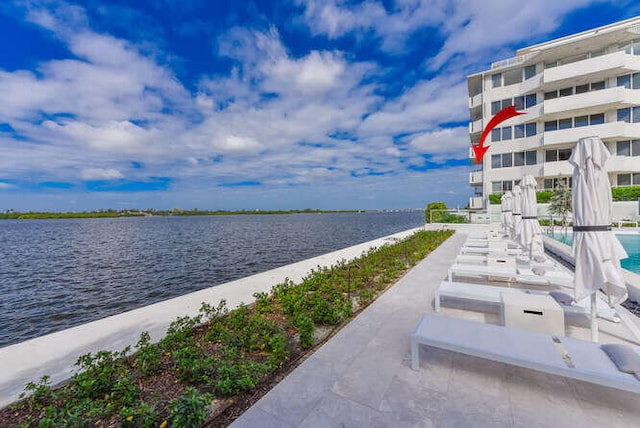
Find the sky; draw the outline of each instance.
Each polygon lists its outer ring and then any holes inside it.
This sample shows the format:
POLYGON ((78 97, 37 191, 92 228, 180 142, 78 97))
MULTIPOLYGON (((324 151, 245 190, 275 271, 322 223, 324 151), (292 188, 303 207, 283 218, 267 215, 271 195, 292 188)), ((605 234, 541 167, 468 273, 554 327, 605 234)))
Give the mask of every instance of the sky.
POLYGON ((536 0, 522 1, 486 0, 374 0, 364 1, 318 0, 256 0, 252 1, 166 0, 9 1, 0 1, 0 209, 66 211, 139 208, 172 209, 392 209, 423 208, 431 201, 445 201, 449 207, 465 207, 471 194, 468 173, 476 168, 469 159, 467 75, 489 69, 492 62, 512 57, 519 48, 640 15, 640 3, 633 1, 536 0))

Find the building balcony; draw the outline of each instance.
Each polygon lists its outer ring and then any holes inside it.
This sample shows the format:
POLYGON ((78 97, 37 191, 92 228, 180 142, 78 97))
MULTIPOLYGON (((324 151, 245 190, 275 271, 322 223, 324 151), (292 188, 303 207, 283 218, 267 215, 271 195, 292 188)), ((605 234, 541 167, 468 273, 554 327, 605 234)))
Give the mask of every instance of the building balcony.
POLYGON ((630 89, 622 87, 615 87, 602 90, 548 100, 544 102, 544 119, 549 120, 567 117, 597 113, 617 107, 622 108, 628 105, 640 105, 640 90, 630 89))
POLYGON ((541 102, 525 110, 526 114, 517 117, 513 119, 515 121, 512 123, 520 123, 531 122, 538 119, 544 115, 545 111, 545 103, 541 102))
POLYGON ((472 134, 477 132, 481 132, 483 129, 483 121, 484 120, 480 119, 472 122, 469 122, 469 133, 472 134))
POLYGON ((483 197, 479 196, 481 197, 470 197, 469 200, 469 209, 483 209, 483 197))
POLYGON ((579 78, 585 81, 597 81, 617 74, 621 74, 627 71, 640 71, 640 57, 628 54, 623 51, 617 52, 567 64, 544 70, 543 75, 544 87, 559 87, 566 83, 573 83, 579 78))
POLYGON ((477 171, 469 173, 469 182, 471 185, 478 184, 482 184, 483 176, 483 172, 481 171, 477 171))
POLYGON ((628 172, 636 172, 640 171, 640 157, 634 156, 635 157, 623 156, 617 156, 613 155, 609 160, 606 165, 607 170, 611 173, 628 172))
POLYGON ((543 137, 543 143, 545 147, 560 144, 575 143, 581 138, 591 136, 599 136, 602 140, 625 139, 636 139, 640 138, 640 123, 611 122, 602 124, 584 127, 573 128, 548 132, 544 132, 543 137))
POLYGON ((573 174, 574 167, 567 161, 556 161, 554 162, 545 162, 543 165, 543 172, 542 176, 549 178, 554 178, 560 176, 569 176, 573 174))
POLYGON ((478 106, 482 104, 482 93, 480 93, 470 98, 469 99, 469 107, 470 109, 478 106))

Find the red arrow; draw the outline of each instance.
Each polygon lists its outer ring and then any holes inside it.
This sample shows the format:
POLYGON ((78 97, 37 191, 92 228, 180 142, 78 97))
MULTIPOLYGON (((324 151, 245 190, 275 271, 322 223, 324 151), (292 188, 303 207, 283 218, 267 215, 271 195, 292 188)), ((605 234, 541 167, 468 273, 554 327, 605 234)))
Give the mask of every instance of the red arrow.
POLYGON ((519 115, 526 114, 526 112, 517 112, 515 106, 512 105, 501 110, 490 120, 482 134, 477 146, 472 143, 472 147, 474 151, 476 158, 477 164, 481 163, 483 157, 486 152, 491 146, 483 146, 484 142, 487 136, 491 131, 494 128, 499 124, 511 118, 519 115))

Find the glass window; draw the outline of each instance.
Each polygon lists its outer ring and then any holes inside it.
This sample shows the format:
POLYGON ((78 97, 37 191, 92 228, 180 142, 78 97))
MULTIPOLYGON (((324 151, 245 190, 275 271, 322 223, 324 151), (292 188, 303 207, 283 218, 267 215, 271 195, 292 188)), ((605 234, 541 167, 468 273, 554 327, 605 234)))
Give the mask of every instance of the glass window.
POLYGON ((503 127, 502 130, 502 141, 509 140, 513 139, 512 138, 512 130, 510 126, 506 127, 503 127))
POLYGON ((590 125, 596 125, 605 123, 604 117, 604 113, 602 113, 598 114, 590 115, 590 125))
POLYGON ((527 66, 524 68, 524 72, 525 80, 534 77, 536 74, 536 66, 534 65, 529 65, 531 66, 527 66))
POLYGON ((524 96, 514 97, 514 105, 518 111, 523 110, 524 110, 524 96))
POLYGON ((605 81, 601 81, 599 82, 592 82, 591 85, 591 89, 592 91, 605 89, 605 81))
POLYGON ((502 154, 502 167, 511 167, 512 165, 512 153, 506 153, 502 154))
POLYGON ((557 157, 557 150, 546 150, 545 153, 545 162, 553 162, 558 160, 557 157))
POLYGON ((553 179, 549 178, 545 178, 544 181, 544 188, 547 189, 553 189, 553 179))
POLYGON ((496 181, 491 183, 492 187, 492 193, 501 193, 502 189, 502 182, 500 181, 496 181))
POLYGON ((525 133, 526 137, 528 137, 535 136, 537 132, 537 128, 536 123, 528 123, 526 124, 525 125, 525 133))
POLYGON ((568 87, 570 88, 564 88, 559 90, 559 96, 561 97, 573 95, 573 87, 568 87))
POLYGON ((640 106, 636 106, 632 108, 632 119, 633 123, 637 123, 640 122, 640 106))
POLYGON ((552 62, 548 62, 544 63, 544 69, 546 69, 553 68, 557 66, 557 61, 550 61, 552 62))
POLYGON ((617 121, 620 122, 625 122, 630 123, 631 121, 631 109, 629 108, 626 108, 622 109, 618 109, 617 112, 617 121))
POLYGON ((621 174, 617 175, 617 185, 620 186, 627 186, 631 185, 631 175, 629 174, 621 174))
POLYGON ((501 107, 501 102, 499 101, 493 101, 491 104, 491 115, 495 115, 496 114, 500 111, 501 107))
POLYGON ((619 156, 630 156, 630 141, 619 141, 617 142, 616 151, 616 155, 619 156))
POLYGON ((553 131, 557 130, 557 121, 548 121, 544 123, 544 131, 546 132, 553 131))
POLYGON ((633 185, 640 185, 640 173, 633 173, 632 175, 633 185))
POLYGON ((558 128, 561 129, 567 129, 572 128, 572 124, 573 122, 572 118, 568 118, 564 119, 560 119, 559 122, 558 128))
POLYGON ((514 128, 514 139, 524 138, 525 136, 525 129, 524 124, 519 124, 521 125, 516 125, 512 128, 514 128))
POLYGON ((502 86, 502 74, 500 73, 495 74, 491 75, 492 83, 492 87, 495 88, 502 86))
POLYGON ((525 96, 525 108, 528 108, 536 105, 537 101, 537 97, 536 94, 530 94, 525 96))
POLYGON ((544 94, 544 100, 548 100, 552 99, 557 98, 558 95, 556 90, 552 91, 546 92, 544 94))
POLYGON ((586 84, 582 85, 576 86, 575 91, 576 94, 579 94, 589 92, 589 84, 586 84))
POLYGON ((512 99, 510 98, 506 99, 503 99, 501 102, 501 108, 504 109, 512 105, 512 99))
POLYGON ((593 58, 604 55, 606 51, 607 50, 603 48, 603 49, 596 51, 591 51, 590 54, 590 58, 593 58))
POLYGON ((526 161, 526 165, 535 165, 537 162, 537 153, 534 149, 534 151, 527 151, 525 154, 526 161))
POLYGON ((501 168, 501 155, 497 154, 491 156, 491 162, 492 168, 501 168))
POLYGON ((631 54, 632 52, 632 44, 629 42, 624 44, 619 45, 618 49, 619 51, 623 51, 628 54, 631 54))
POLYGON ((512 69, 514 70, 509 70, 504 72, 504 85, 506 86, 522 82, 523 78, 523 74, 522 69, 512 69))
POLYGON ((635 40, 633 43, 633 54, 636 55, 640 55, 640 40, 635 40))
POLYGON ((631 143, 631 155, 634 156, 640 156, 640 140, 632 140, 631 143))
POLYGON ((559 149, 558 152, 558 160, 560 161, 567 160, 571 157, 572 149, 559 149))
POLYGON ((574 127, 581 127, 588 126, 589 123, 588 116, 579 116, 574 119, 574 127))
POLYGON ((628 89, 632 88, 631 87, 631 75, 625 75, 621 76, 617 76, 617 85, 618 87, 623 86, 628 89))
POLYGON ((502 185, 503 192, 509 191, 513 189, 512 185, 512 181, 504 181, 503 180, 502 185))
POLYGON ((513 162, 514 166, 521 166, 525 164, 525 153, 523 152, 517 152, 513 153, 513 162))
POLYGON ((640 73, 634 73, 632 76, 632 88, 635 89, 640 89, 640 73))
POLYGON ((494 128, 491 132, 492 143, 493 142, 498 142, 501 140, 500 137, 501 135, 500 128, 494 128))

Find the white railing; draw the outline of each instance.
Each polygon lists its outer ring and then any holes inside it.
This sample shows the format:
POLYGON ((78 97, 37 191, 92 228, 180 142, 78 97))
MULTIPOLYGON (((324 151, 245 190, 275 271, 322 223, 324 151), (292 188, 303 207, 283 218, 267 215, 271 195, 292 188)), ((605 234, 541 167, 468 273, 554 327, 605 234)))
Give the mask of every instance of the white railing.
POLYGON ((482 183, 483 177, 483 172, 481 171, 475 171, 470 173, 469 174, 469 180, 470 184, 478 183, 482 183))

